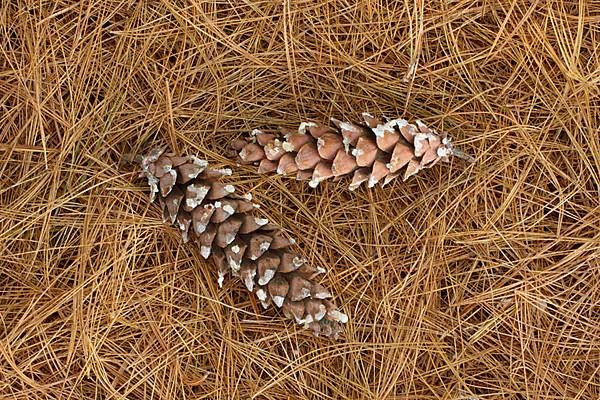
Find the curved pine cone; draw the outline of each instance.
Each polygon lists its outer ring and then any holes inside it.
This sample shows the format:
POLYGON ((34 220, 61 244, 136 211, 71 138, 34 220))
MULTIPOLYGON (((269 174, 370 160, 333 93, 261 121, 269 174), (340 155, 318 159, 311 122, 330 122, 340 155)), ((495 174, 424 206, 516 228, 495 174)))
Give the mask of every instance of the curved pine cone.
POLYGON ((314 188, 323 180, 354 174, 349 189, 354 190, 366 181, 369 188, 379 183, 384 186, 401 174, 404 181, 422 170, 436 165, 439 161, 448 162, 451 155, 473 161, 472 158, 455 149, 445 133, 440 133, 418 120, 413 125, 402 119, 396 119, 385 122, 367 113, 363 113, 364 125, 331 119, 335 127, 323 126, 310 122, 303 122, 296 131, 281 129, 280 134, 265 133, 259 130, 254 130, 249 138, 236 140, 230 145, 238 153, 240 163, 258 165, 258 173, 267 173, 274 172, 284 175, 294 175, 299 180, 309 180, 309 185, 314 188))
POLYGON ((284 315, 312 330, 314 334, 337 338, 342 330, 341 324, 348 322, 347 316, 338 310, 332 302, 330 292, 313 280, 314 276, 326 270, 308 265, 305 259, 291 250, 294 240, 286 237, 280 227, 256 215, 254 211, 257 205, 252 203, 250 195, 242 196, 236 194, 233 186, 219 182, 219 177, 232 174, 230 169, 213 170, 208 168, 208 163, 194 156, 179 157, 172 153, 164 153, 164 149, 156 149, 142 159, 142 177, 146 177, 151 190, 151 201, 158 197, 163 213, 164 221, 179 226, 185 242, 191 241, 199 246, 200 254, 206 259, 211 257, 218 269, 218 282, 221 287, 226 275, 231 274, 240 278, 248 289, 255 294, 265 309, 272 303, 283 310, 284 315))

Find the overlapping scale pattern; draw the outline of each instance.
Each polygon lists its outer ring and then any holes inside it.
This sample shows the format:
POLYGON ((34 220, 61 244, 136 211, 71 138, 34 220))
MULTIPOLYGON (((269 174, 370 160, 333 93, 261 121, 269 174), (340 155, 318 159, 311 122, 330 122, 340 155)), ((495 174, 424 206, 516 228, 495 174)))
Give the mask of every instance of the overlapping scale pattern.
POLYGON ((283 311, 284 315, 312 330, 314 334, 337 338, 348 319, 346 315, 339 311, 331 300, 332 294, 313 279, 325 269, 307 264, 305 259, 293 251, 294 240, 286 236, 280 227, 259 216, 255 211, 257 205, 253 204, 249 195, 238 195, 234 186, 220 182, 219 177, 231 174, 231 169, 210 169, 207 162, 194 156, 180 157, 172 153, 165 153, 163 149, 155 149, 142 159, 142 176, 147 178, 151 193, 151 202, 157 198, 162 208, 164 221, 179 227, 184 241, 196 244, 202 257, 213 260, 218 270, 218 281, 220 286, 229 274, 240 278, 249 291, 254 293, 265 309, 272 304, 283 311))
POLYGON ((398 176, 402 176, 404 181, 424 169, 430 168, 440 162, 448 162, 452 155, 473 162, 472 158, 455 149, 449 137, 444 133, 438 132, 418 120, 413 125, 404 119, 381 120, 367 113, 363 113, 364 123, 358 124, 331 119, 334 126, 324 126, 309 122, 301 123, 297 131, 282 129, 276 134, 255 130, 246 138, 239 139, 231 143, 231 147, 235 150, 241 163, 258 165, 258 173, 275 173, 294 176, 299 180, 308 180, 311 187, 316 187, 321 181, 331 178, 338 178, 352 174, 352 180, 349 186, 350 190, 354 190, 364 183, 373 188, 376 184, 386 185, 398 176))

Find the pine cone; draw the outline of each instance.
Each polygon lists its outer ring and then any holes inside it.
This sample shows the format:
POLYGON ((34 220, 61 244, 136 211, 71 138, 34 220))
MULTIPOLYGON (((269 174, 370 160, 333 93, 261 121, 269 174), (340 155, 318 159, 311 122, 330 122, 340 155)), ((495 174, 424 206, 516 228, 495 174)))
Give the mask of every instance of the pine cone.
POLYGON ((290 248, 296 241, 286 237, 280 227, 257 215, 254 211, 258 206, 252 203, 250 195, 242 196, 235 194, 235 187, 219 182, 219 177, 232 174, 230 169, 213 170, 208 168, 208 163, 194 156, 179 157, 172 153, 164 153, 164 149, 156 149, 142 159, 142 177, 147 177, 151 190, 151 203, 157 195, 163 212, 164 221, 179 226, 185 242, 191 241, 198 245, 202 257, 212 259, 218 268, 218 282, 221 287, 227 273, 240 277, 249 291, 254 292, 265 309, 272 303, 282 310, 285 316, 312 330, 314 334, 337 338, 348 318, 336 308, 330 299, 333 295, 321 285, 312 279, 325 269, 308 265, 304 259, 290 248))
POLYGON ((250 137, 232 142, 230 147, 238 153, 239 163, 258 165, 258 173, 276 172, 283 175, 295 175, 297 180, 309 180, 309 185, 314 188, 322 181, 331 178, 338 178, 354 173, 349 189, 354 190, 366 181, 369 188, 380 182, 383 187, 402 173, 404 181, 426 168, 430 168, 440 162, 448 162, 451 155, 473 162, 472 158, 453 147, 451 140, 445 133, 440 133, 417 120, 416 125, 410 124, 405 119, 395 119, 385 122, 367 113, 362 113, 365 125, 331 119, 335 127, 322 126, 311 122, 303 122, 296 132, 282 128, 280 134, 266 133, 254 129, 250 137))

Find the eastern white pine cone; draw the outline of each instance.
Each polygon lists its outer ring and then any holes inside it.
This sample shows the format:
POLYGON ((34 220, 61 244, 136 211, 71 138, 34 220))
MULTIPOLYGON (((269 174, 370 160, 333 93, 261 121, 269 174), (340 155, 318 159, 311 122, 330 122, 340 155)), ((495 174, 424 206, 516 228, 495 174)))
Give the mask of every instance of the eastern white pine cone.
POLYGON ((305 259, 293 251, 291 246, 296 242, 284 234, 281 228, 256 214, 257 205, 252 203, 250 195, 240 196, 232 185, 228 185, 219 181, 220 176, 232 174, 230 169, 209 169, 206 161, 193 156, 179 157, 172 153, 165 153, 163 149, 155 149, 142 159, 142 176, 147 178, 151 191, 151 202, 157 197, 162 208, 164 221, 178 226, 182 233, 184 242, 192 242, 198 245, 202 257, 212 259, 218 268, 218 281, 220 286, 228 273, 240 278, 248 289, 255 294, 265 309, 272 303, 282 310, 284 315, 312 330, 314 334, 337 338, 342 330, 342 324, 347 322, 348 317, 337 309, 331 300, 332 296, 330 292, 314 280, 315 275, 324 272, 323 268, 308 265, 305 259))
POLYGON ((259 173, 275 172, 284 175, 293 175, 299 180, 309 180, 310 187, 316 187, 321 181, 353 174, 350 190, 358 188, 365 181, 370 188, 379 183, 384 186, 401 174, 404 181, 426 168, 430 168, 440 162, 448 162, 452 155, 473 162, 471 157, 454 148, 450 138, 445 134, 428 127, 418 119, 414 125, 403 119, 396 119, 384 121, 363 112, 364 124, 357 124, 331 119, 335 127, 324 126, 311 122, 303 122, 296 131, 281 128, 279 133, 267 133, 255 129, 248 138, 239 139, 231 143, 231 148, 237 152, 239 161, 244 164, 257 164, 259 173))

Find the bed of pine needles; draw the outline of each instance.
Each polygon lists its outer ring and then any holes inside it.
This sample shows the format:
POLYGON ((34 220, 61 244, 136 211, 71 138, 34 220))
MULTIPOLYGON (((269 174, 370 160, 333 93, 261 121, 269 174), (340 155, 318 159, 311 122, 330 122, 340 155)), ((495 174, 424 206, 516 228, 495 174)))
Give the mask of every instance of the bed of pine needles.
POLYGON ((11 0, 0 4, 0 398, 10 399, 598 399, 600 394, 600 3, 591 1, 422 1, 349 0, 260 1, 100 0, 92 2, 11 0), (336 293, 336 302, 351 318, 340 341, 317 338, 272 310, 265 312, 238 280, 231 279, 219 290, 214 269, 192 246, 182 244, 178 230, 162 224, 158 205, 148 205, 148 191, 125 153, 141 154, 161 143, 181 153, 199 154, 217 165, 236 165, 225 157, 227 142, 256 127, 294 126, 305 119, 326 123, 330 116, 358 121, 362 111, 393 117, 419 118, 454 137, 458 146, 478 160, 436 166, 403 184, 399 179, 384 189, 346 191, 348 180, 324 183, 316 190, 289 178, 256 176, 250 167, 236 169, 231 181, 252 192, 263 213, 295 236, 309 261, 329 269, 322 282, 336 293))

